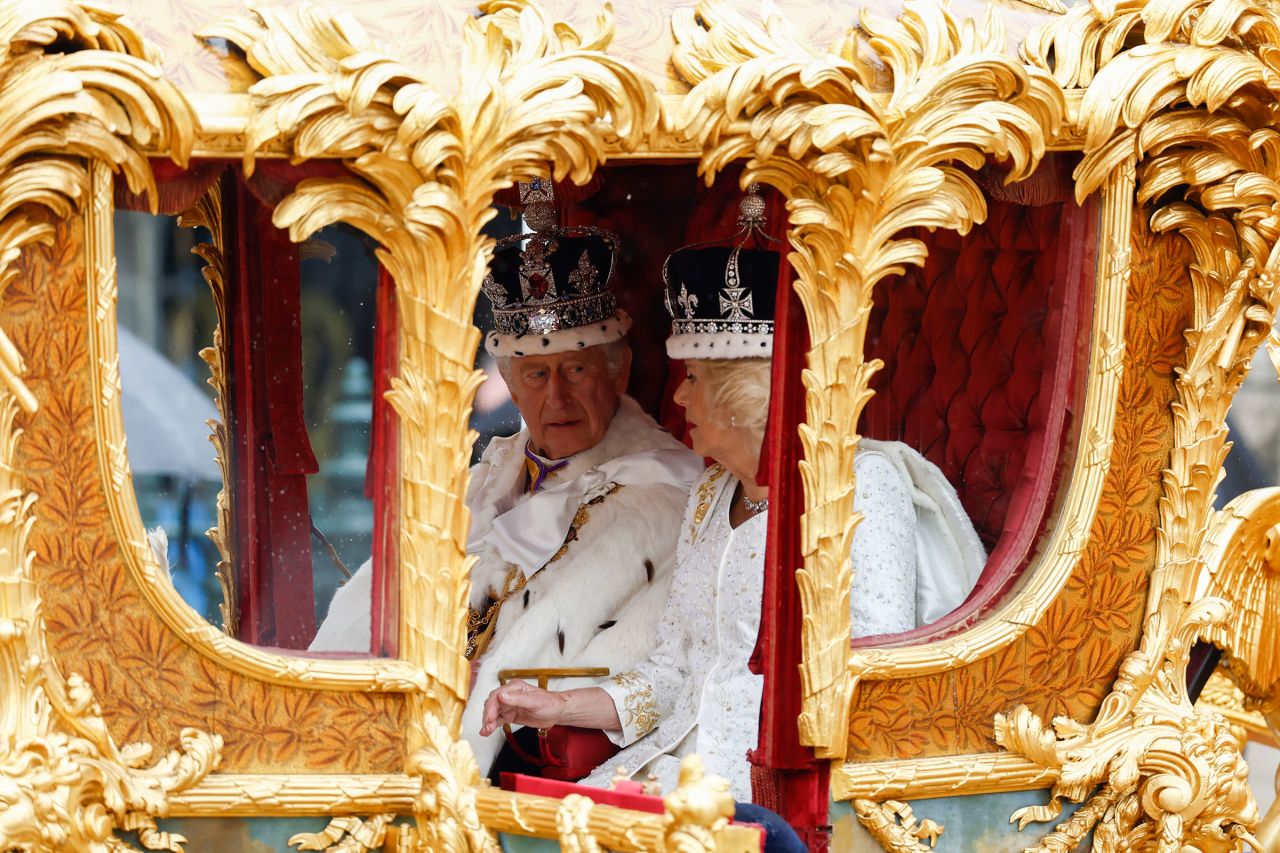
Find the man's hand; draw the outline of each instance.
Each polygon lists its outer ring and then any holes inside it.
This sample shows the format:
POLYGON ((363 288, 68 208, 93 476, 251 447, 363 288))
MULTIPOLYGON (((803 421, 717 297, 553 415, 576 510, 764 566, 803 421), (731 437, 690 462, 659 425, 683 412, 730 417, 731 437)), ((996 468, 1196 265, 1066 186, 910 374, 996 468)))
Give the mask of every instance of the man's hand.
POLYGON ((543 729, 556 725, 564 715, 569 703, 565 693, 545 690, 521 680, 513 680, 492 691, 485 702, 480 736, 487 736, 502 726, 508 724, 530 726, 543 729))

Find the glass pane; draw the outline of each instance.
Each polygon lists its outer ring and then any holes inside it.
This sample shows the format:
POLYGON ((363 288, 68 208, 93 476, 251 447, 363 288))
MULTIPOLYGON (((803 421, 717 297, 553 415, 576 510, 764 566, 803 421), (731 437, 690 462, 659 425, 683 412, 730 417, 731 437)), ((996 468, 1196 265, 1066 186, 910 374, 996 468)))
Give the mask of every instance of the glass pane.
MULTIPOLYGON (((119 279, 119 333, 125 429, 141 514, 159 557, 168 563, 178 592, 207 620, 240 639, 276 648, 307 649, 337 590, 371 558, 376 510, 365 481, 395 484, 393 448, 371 467, 375 351, 379 351, 378 300, 379 270, 371 241, 354 229, 335 225, 297 247, 269 223, 271 209, 230 171, 205 196, 220 209, 223 257, 219 259, 208 230, 179 226, 179 217, 120 211, 115 218, 119 279), (226 510, 220 519, 218 498, 225 486, 212 439, 215 425, 225 421, 226 510), (227 564, 219 577, 220 543, 225 547, 227 564), (210 376, 221 376, 217 395, 210 376)), ((394 369, 394 325, 380 351, 389 369, 394 369)), ((378 410, 390 435, 390 411, 385 405, 378 410)))
POLYGON ((311 514, 313 578, 316 622, 323 620, 336 589, 370 557, 373 534, 373 503, 365 494, 372 416, 372 367, 375 338, 377 263, 367 239, 347 226, 326 227, 300 248, 303 399, 307 432, 320 469, 307 477, 307 496, 311 514))
POLYGON ((216 496, 223 486, 207 422, 219 420, 212 387, 208 386, 209 369, 198 353, 212 341, 217 319, 212 294, 200 271, 205 262, 191 253, 194 244, 209 237, 207 232, 177 227, 177 218, 118 210, 115 215, 119 286, 118 327, 123 414, 131 466, 143 522, 148 531, 164 531, 151 537, 154 545, 166 558, 175 586, 189 604, 211 622, 221 625, 218 606, 222 599, 215 571, 220 554, 204 532, 217 525, 216 496))

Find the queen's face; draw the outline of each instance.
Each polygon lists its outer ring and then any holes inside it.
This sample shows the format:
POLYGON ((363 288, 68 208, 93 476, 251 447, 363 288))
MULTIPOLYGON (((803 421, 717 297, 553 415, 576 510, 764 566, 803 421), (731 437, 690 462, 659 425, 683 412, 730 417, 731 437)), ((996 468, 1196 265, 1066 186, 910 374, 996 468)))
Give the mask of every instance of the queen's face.
POLYGON ((716 391, 709 379, 703 363, 695 359, 684 362, 685 378, 673 396, 674 401, 684 408, 685 420, 690 429, 689 436, 694 452, 726 464, 742 455, 747 439, 744 431, 731 426, 728 414, 713 412, 713 402, 716 391))
POLYGON ((609 427, 626 387, 631 355, 626 350, 618 375, 610 375, 607 360, 599 346, 569 352, 513 358, 507 379, 512 398, 529 429, 534 451, 550 459, 565 458, 593 447, 602 440, 609 427))

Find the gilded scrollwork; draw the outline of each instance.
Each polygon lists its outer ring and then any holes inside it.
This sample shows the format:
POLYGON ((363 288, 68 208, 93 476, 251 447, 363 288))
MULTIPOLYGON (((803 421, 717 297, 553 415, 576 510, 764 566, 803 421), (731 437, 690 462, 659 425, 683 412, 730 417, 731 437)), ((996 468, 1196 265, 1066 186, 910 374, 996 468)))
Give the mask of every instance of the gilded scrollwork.
POLYGON ((261 80, 251 88, 257 106, 247 134, 244 167, 251 172, 260 147, 282 141, 295 157, 344 157, 351 178, 305 180, 278 206, 273 220, 299 241, 336 220, 348 222, 379 240, 378 258, 396 281, 400 336, 400 361, 388 397, 401 424, 400 657, 427 671, 429 689, 415 694, 408 736, 411 771, 425 780, 417 805, 420 843, 432 850, 494 850, 497 842, 476 816, 475 789, 480 776, 467 746, 455 740, 469 681, 465 649, 469 561, 465 554, 467 457, 475 437, 467 423, 475 390, 484 376, 473 368, 479 333, 471 323, 474 303, 494 244, 481 230, 493 215, 493 195, 516 180, 547 175, 585 182, 603 158, 608 135, 634 147, 658 122, 658 102, 652 88, 630 69, 602 52, 612 36, 607 7, 594 32, 583 33, 545 19, 534 4, 502 1, 482 4, 482 15, 464 24, 461 65, 468 81, 453 92, 377 51, 352 20, 305 6, 300 11, 265 6, 207 28, 206 35, 224 37, 241 48, 261 80))
POLYGON ((852 803, 855 814, 862 825, 884 850, 894 853, 929 853, 946 828, 928 819, 918 822, 910 805, 899 801, 889 800, 882 802, 856 798, 852 803))
POLYGON ((870 394, 868 380, 881 365, 861 358, 874 285, 885 277, 924 262, 925 244, 902 234, 912 227, 949 228, 963 232, 986 216, 985 200, 969 172, 993 157, 1008 164, 1010 183, 1033 172, 1066 113, 1062 93, 1045 71, 1026 68, 1001 54, 1005 33, 995 13, 978 22, 957 22, 940 4, 909 1, 897 22, 863 14, 862 25, 878 63, 860 53, 861 35, 852 34, 831 52, 809 46, 771 6, 759 27, 726 2, 708 0, 675 15, 675 66, 692 87, 676 123, 704 149, 701 168, 710 177, 735 159, 748 159, 742 181, 773 184, 788 198, 796 287, 808 319, 811 346, 804 378, 807 417, 800 429, 806 510, 801 522, 805 566, 798 574, 804 612, 801 739, 827 758, 844 756, 854 682, 849 649, 850 540, 860 516, 853 509, 853 467, 859 415, 870 394), (885 74, 890 78, 888 93, 875 92, 885 74))
POLYGON ((1073 850, 1090 831, 1094 834, 1094 850, 1131 850, 1232 849, 1242 840, 1251 840, 1259 816, 1248 785, 1248 773, 1229 722, 1218 714, 1195 711, 1185 692, 1185 673, 1190 649, 1199 632, 1228 618, 1230 608, 1219 599, 1207 599, 1186 607, 1174 590, 1167 590, 1159 609, 1149 616, 1141 647, 1126 658, 1120 676, 1093 724, 1086 725, 1061 716, 1049 726, 1024 706, 996 718, 996 739, 1008 749, 1057 772, 1049 805, 1021 809, 1011 818, 1020 825, 1057 818, 1064 800, 1084 804, 1030 850, 1057 853, 1073 850))
POLYGON ((1276 613, 1280 613, 1280 489, 1269 488, 1248 492, 1233 500, 1213 517, 1206 540, 1203 567, 1206 576, 1205 593, 1228 600, 1233 605, 1233 620, 1207 632, 1205 638, 1223 650, 1222 666, 1242 692, 1249 706, 1269 708, 1280 724, 1280 710, 1274 706, 1280 697, 1280 641, 1275 624, 1276 613))
POLYGON ((717 849, 716 833, 726 827, 734 815, 734 802, 727 780, 705 774, 703 762, 697 755, 689 755, 682 760, 676 789, 664 798, 665 820, 665 849, 671 853, 709 853, 717 849))
POLYGON ((210 436, 223 485, 216 499, 216 526, 205 531, 219 553, 216 576, 223 599, 219 606, 224 632, 231 637, 239 635, 232 544, 234 540, 229 490, 230 478, 230 447, 227 382, 229 374, 223 331, 227 328, 226 259, 223 231, 221 183, 216 181, 193 206, 179 215, 178 224, 183 227, 204 228, 210 233, 210 241, 197 244, 191 251, 206 261, 201 273, 211 290, 218 322, 211 346, 200 349, 199 356, 210 368, 208 383, 214 390, 219 420, 209 420, 210 436))
POLYGON ((388 833, 388 827, 396 817, 392 814, 383 814, 364 819, 346 816, 333 818, 321 833, 298 833, 289 838, 288 843, 301 851, 324 851, 328 853, 364 853, 383 849, 388 833))
POLYGON ((1218 597, 1192 602, 1214 524, 1213 498, 1227 449, 1225 414, 1259 346, 1270 336, 1280 292, 1276 266, 1280 222, 1274 214, 1280 201, 1280 140, 1272 127, 1278 104, 1266 80, 1275 78, 1272 55, 1280 18, 1269 4, 1153 0, 1077 9, 1028 43, 1027 56, 1054 71, 1061 83, 1089 84, 1078 114, 1085 136, 1085 156, 1075 176, 1081 198, 1137 157, 1138 201, 1158 205, 1150 221, 1152 230, 1182 234, 1194 254, 1189 273, 1195 308, 1174 400, 1174 448, 1163 477, 1156 565, 1151 577, 1147 623, 1140 648, 1126 658, 1117 681, 1092 725, 1058 717, 1050 728, 1024 707, 996 718, 997 739, 1006 747, 1058 772, 1051 805, 1014 815, 1019 822, 1055 818, 1061 799, 1085 803, 1035 849, 1064 851, 1093 829, 1096 849, 1229 849, 1256 829, 1258 818, 1240 751, 1227 720, 1215 712, 1193 708, 1184 693, 1189 648, 1198 635, 1223 636, 1231 608, 1218 597))
POLYGON ((601 853, 602 848, 595 837, 590 831, 590 818, 594 805, 593 801, 579 794, 570 794, 562 800, 556 816, 556 822, 561 850, 565 853, 601 853))
MULTIPOLYGON (((50 653, 28 545, 36 496, 27 492, 14 458, 20 436, 19 409, 32 415, 39 403, 23 382, 23 356, 0 329, 0 496, 0 728, 0 786, 5 806, 0 816, 0 848, 36 851, 123 848, 114 831, 133 830, 148 849, 181 850, 182 837, 159 831, 154 820, 167 812, 170 794, 193 786, 217 765, 222 738, 190 728, 182 730, 179 747, 148 767, 153 748, 141 743, 118 746, 110 735, 91 688, 76 672, 63 676, 50 653)), ((3 45, 0 55, 0 113, 5 116, 0 166, 0 292, 15 280, 15 262, 25 245, 50 241, 54 230, 49 217, 71 216, 90 195, 91 171, 119 168, 133 191, 155 194, 154 182, 141 148, 157 139, 181 162, 190 148, 194 122, 179 92, 156 74, 144 42, 113 15, 68 1, 33 5, 12 2, 0 5, 3 45)))
MULTIPOLYGON (((51 241, 52 224, 30 214, 37 207, 62 218, 77 210, 88 188, 88 162, 100 160, 120 170, 132 191, 155 197, 155 183, 141 148, 158 143, 182 162, 190 150, 195 124, 179 91, 155 72, 148 49, 139 36, 110 13, 67 0, 32 5, 10 0, 0 5, 0 113, 4 118, 0 137, 0 293, 17 273, 14 264, 24 245, 51 241), (62 40, 72 49, 49 49, 62 40)), ((0 328, 0 378, 26 412, 34 412, 37 402, 21 378, 22 356, 4 331, 0 328)))
POLYGON ((166 814, 170 793, 192 786, 211 771, 218 763, 221 738, 192 729, 183 730, 179 747, 149 767, 152 747, 139 743, 117 746, 109 733, 91 689, 77 673, 63 678, 46 645, 38 590, 31 576, 31 552, 27 545, 35 496, 25 492, 12 461, 22 430, 14 423, 21 406, 9 387, 0 387, 0 562, 0 696, 5 697, 0 713, 0 791, 4 806, 0 813, 0 848, 45 853, 66 850, 106 850, 116 829, 137 831, 140 842, 149 849, 180 851, 184 838, 157 830, 154 818, 166 814))

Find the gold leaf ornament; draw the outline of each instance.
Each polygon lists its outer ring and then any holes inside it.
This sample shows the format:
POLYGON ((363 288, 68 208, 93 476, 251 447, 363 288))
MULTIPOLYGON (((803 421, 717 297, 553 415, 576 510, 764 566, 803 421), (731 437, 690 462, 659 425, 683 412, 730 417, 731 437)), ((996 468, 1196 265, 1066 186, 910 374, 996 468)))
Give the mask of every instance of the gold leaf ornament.
POLYGON ((726 780, 706 775, 702 759, 697 754, 686 756, 681 763, 676 790, 664 797, 666 850, 672 853, 708 853, 717 849, 716 833, 726 827, 734 815, 735 805, 726 780))
POLYGON ((936 846, 938 839, 946 829, 929 819, 917 822, 913 810, 909 804, 892 800, 883 803, 865 799, 854 799, 853 804, 854 812, 861 824, 884 849, 893 853, 927 853, 936 846))
MULTIPOLYGON (((13 265, 25 245, 52 241, 52 225, 32 217, 33 208, 44 208, 56 217, 67 217, 81 206, 89 188, 86 161, 97 160, 121 171, 131 191, 147 194, 156 204, 154 180, 142 149, 151 144, 171 152, 176 162, 185 163, 195 133, 191 111, 177 89, 160 75, 143 40, 114 14, 66 0, 34 4, 11 0, 0 3, 0 175, 0 295, 18 273, 13 265), (45 52, 57 41, 59 50, 45 52)), ((29 414, 36 409, 36 400, 21 379, 22 358, 4 331, 0 328, 0 378, 29 414)))
POLYGON ((1274 676, 1254 613, 1265 595, 1255 558, 1224 552, 1236 521, 1212 508, 1227 449, 1226 412, 1260 345, 1274 339, 1280 230, 1280 150, 1276 144, 1277 39, 1280 35, 1280 15, 1271 3, 1132 1, 1077 7, 1028 41, 1024 53, 1066 85, 1089 85, 1080 108, 1086 155, 1075 173, 1080 198, 1137 161, 1138 202, 1158 205, 1150 219, 1152 231, 1175 232, 1185 238, 1195 258, 1189 269, 1195 309, 1173 401, 1174 445, 1162 482, 1156 563, 1150 582, 1147 623, 1140 648, 1125 659, 1120 676, 1093 725, 1057 718, 1051 732, 1023 707, 995 721, 998 741, 1060 774, 1050 806, 1014 815, 1021 822, 1054 818, 1061 798, 1085 804, 1035 849, 1065 850, 1092 828, 1100 849, 1235 849, 1257 829, 1258 816, 1242 758, 1227 721, 1219 714, 1191 707, 1184 690, 1188 650, 1200 633, 1238 650, 1252 641, 1257 655, 1233 660, 1243 679, 1274 676), (1194 601, 1197 581, 1207 563, 1213 591, 1243 606, 1239 623, 1227 623, 1228 606, 1220 597, 1194 601))
POLYGON ((375 815, 367 820, 355 817, 335 817, 321 833, 299 833, 289 837, 288 844, 296 847, 300 851, 324 851, 328 853, 365 853, 383 848, 388 834, 388 827, 396 817, 391 814, 375 815))
POLYGON ((693 88, 684 101, 676 126, 705 149, 700 168, 709 180, 733 160, 747 160, 741 183, 766 182, 786 195, 797 290, 808 320, 811 347, 802 380, 806 389, 806 418, 800 429, 806 510, 801 523, 805 564, 798 574, 804 612, 801 739, 823 757, 842 758, 846 747, 849 709, 855 684, 849 645, 850 541, 860 517, 853 509, 853 463, 858 444, 857 421, 870 394, 869 379, 883 365, 861 359, 873 289, 878 280, 924 262, 926 246, 901 232, 914 227, 949 228, 964 233, 987 215, 983 194, 968 172, 993 158, 1007 165, 1009 183, 1031 175, 1065 118, 1065 103, 1060 89, 1045 70, 1026 67, 1003 54, 1004 30, 994 9, 981 21, 956 21, 940 3, 908 1, 896 22, 863 13, 861 29, 831 51, 808 45, 772 4, 763 4, 759 24, 724 0, 704 0, 695 10, 676 11, 674 65, 693 88))
MULTIPOLYGON (((0 744, 0 848, 34 851, 105 850, 122 847, 115 830, 136 830, 140 842, 149 849, 182 850, 183 837, 157 831, 154 819, 167 813, 170 795, 195 785, 217 765, 222 738, 189 728, 181 731, 179 747, 149 767, 150 745, 114 743, 88 684, 77 674, 62 675, 50 654, 28 543, 36 497, 26 492, 22 473, 15 469, 19 409, 34 414, 38 403, 22 380, 23 358, 7 335, 0 329, 0 504, 0 728, 9 736, 0 744)), ((182 163, 190 150, 194 124, 189 108, 176 89, 160 76, 142 39, 112 14, 80 4, 54 1, 45 3, 0 2, 0 193, 0 293, 19 274, 13 263, 27 244, 52 241, 53 228, 45 215, 71 217, 87 199, 91 168, 119 168, 132 191, 148 193, 155 205, 155 185, 142 148, 156 144, 182 163)))
POLYGON ((1060 814, 1063 799, 1084 804, 1030 850, 1061 853, 1074 849, 1091 830, 1098 850, 1233 849, 1256 829, 1259 815, 1248 786, 1247 771, 1229 722, 1218 713, 1196 712, 1185 693, 1185 672, 1190 648, 1202 630, 1225 622, 1230 608, 1220 599, 1206 599, 1187 607, 1172 590, 1166 592, 1159 610, 1149 616, 1141 646, 1124 660, 1118 681, 1092 724, 1084 725, 1060 716, 1049 726, 1024 706, 996 717, 996 738, 1003 746, 1057 772, 1049 805, 1022 808, 1010 819, 1022 828, 1029 822, 1052 820, 1060 814))
POLYGON ((468 74, 453 87, 378 52, 352 18, 306 5, 295 8, 261 6, 207 28, 203 35, 224 37, 239 46, 261 79, 250 89, 257 107, 246 135, 245 170, 251 172, 257 152, 268 143, 285 145, 295 160, 316 156, 343 158, 353 177, 305 179, 275 210, 274 222, 299 242, 330 223, 345 221, 378 240, 377 258, 395 279, 400 331, 398 368, 388 395, 400 426, 400 656, 429 675, 429 690, 413 695, 408 736, 411 772, 423 776, 416 837, 431 850, 495 850, 497 843, 476 817, 475 792, 480 777, 467 745, 455 741, 470 679, 465 652, 470 559, 466 556, 468 454, 476 436, 467 426, 475 391, 484 378, 473 366, 480 334, 472 324, 473 308, 495 244, 481 229, 493 217, 492 196, 515 181, 548 176, 585 183, 604 158, 606 139, 632 149, 658 124, 658 102, 651 86, 630 67, 602 52, 612 38, 612 15, 606 5, 594 32, 584 34, 546 19, 534 4, 520 0, 482 3, 480 17, 465 20, 460 65, 468 74))

